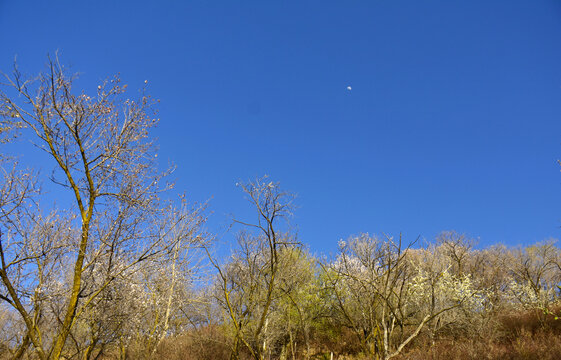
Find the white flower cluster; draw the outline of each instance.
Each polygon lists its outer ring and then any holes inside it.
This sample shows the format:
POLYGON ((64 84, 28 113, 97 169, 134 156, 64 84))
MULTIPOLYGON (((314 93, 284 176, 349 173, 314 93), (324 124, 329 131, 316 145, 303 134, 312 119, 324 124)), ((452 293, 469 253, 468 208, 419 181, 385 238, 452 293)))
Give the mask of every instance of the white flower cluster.
POLYGON ((520 306, 524 308, 547 308, 549 304, 555 301, 556 297, 555 289, 551 288, 545 288, 541 287, 537 288, 533 287, 530 282, 521 283, 514 280, 511 280, 505 292, 506 301, 515 306, 520 306))
POLYGON ((450 273, 447 269, 437 274, 431 274, 424 270, 419 269, 418 273, 411 281, 409 289, 411 300, 419 306, 428 305, 428 303, 434 303, 438 309, 447 307, 456 306, 478 312, 484 309, 487 298, 485 291, 476 289, 470 275, 457 276, 450 273))

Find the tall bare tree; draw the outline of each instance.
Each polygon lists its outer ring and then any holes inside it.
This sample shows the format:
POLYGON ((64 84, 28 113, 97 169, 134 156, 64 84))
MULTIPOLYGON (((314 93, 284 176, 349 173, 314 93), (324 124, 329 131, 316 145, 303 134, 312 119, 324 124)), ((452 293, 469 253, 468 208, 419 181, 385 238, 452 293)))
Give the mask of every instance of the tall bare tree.
POLYGON ((239 184, 256 211, 257 217, 255 223, 238 220, 233 221, 246 227, 248 231, 240 233, 238 237, 238 246, 232 257, 232 261, 226 264, 220 264, 210 256, 210 258, 218 273, 218 301, 225 310, 233 327, 234 339, 232 357, 237 359, 242 345, 257 360, 263 359, 267 350, 267 331, 271 309, 279 286, 278 276, 282 265, 281 249, 298 245, 289 233, 281 231, 279 222, 292 214, 294 195, 281 190, 279 184, 264 177, 251 182, 239 184), (257 233, 251 233, 252 228, 257 233))
POLYGON ((70 73, 55 58, 48 61, 45 71, 34 77, 24 76, 16 66, 11 74, 5 74, 0 92, 0 114, 3 120, 2 129, 23 128, 22 135, 47 154, 54 169, 50 179, 60 187, 59 204, 70 198, 70 205, 64 210, 50 211, 39 202, 41 193, 31 172, 2 168, 3 184, 0 195, 0 225, 2 232, 0 247, 0 298, 11 306, 25 325, 26 333, 14 358, 19 356, 31 345, 39 359, 58 359, 65 354, 65 347, 79 319, 89 311, 99 298, 114 282, 135 272, 139 265, 164 254, 170 254, 183 236, 169 235, 178 229, 186 229, 180 225, 191 220, 191 214, 180 213, 169 222, 163 220, 172 209, 170 204, 160 198, 160 193, 170 187, 164 180, 165 173, 158 171, 155 146, 148 133, 158 122, 153 109, 154 101, 142 91, 135 101, 125 95, 126 88, 117 77, 102 82, 91 96, 74 88, 76 76, 70 73))

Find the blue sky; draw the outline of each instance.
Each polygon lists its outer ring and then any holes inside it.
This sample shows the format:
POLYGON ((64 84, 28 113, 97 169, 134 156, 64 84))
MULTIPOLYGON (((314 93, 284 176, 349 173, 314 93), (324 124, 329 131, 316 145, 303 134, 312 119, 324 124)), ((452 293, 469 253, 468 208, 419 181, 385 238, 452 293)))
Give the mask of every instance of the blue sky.
POLYGON ((0 0, 0 69, 8 71, 16 54, 22 69, 33 74, 45 64, 46 54, 59 50, 63 61, 82 73, 82 84, 90 91, 99 80, 118 72, 130 88, 138 88, 148 79, 152 96, 159 98, 161 123, 155 133, 160 143, 160 159, 176 162, 176 187, 197 202, 211 198, 209 230, 221 233, 228 223, 228 213, 247 215, 247 206, 235 182, 267 174, 298 195, 295 223, 301 240, 317 251, 333 251, 338 240, 359 232, 403 234, 406 239, 433 238, 439 231, 454 229, 480 239, 481 246, 494 243, 525 244, 561 235, 561 168, 556 162, 561 156, 561 3, 557 1, 386 1, 99 1, 93 2, 0 0))

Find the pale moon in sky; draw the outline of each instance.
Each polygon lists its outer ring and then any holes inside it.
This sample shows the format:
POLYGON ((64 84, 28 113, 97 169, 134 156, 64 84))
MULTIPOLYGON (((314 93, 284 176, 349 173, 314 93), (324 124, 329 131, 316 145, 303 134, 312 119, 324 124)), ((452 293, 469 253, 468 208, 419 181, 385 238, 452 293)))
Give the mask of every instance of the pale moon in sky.
POLYGON ((346 90, 347 89, 349 91, 353 90, 352 89, 352 87, 351 86, 347 86, 346 90))

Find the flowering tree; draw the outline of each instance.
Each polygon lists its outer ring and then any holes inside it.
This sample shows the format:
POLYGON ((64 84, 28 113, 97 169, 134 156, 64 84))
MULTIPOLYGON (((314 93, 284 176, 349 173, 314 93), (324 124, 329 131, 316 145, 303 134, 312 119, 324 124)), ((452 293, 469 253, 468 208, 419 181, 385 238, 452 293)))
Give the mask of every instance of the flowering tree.
POLYGON ((339 254, 333 262, 323 265, 328 282, 334 296, 339 322, 352 330, 360 340, 363 347, 363 352, 384 360, 397 356, 434 319, 441 318, 444 314, 469 302, 472 308, 479 306, 480 302, 479 293, 474 290, 469 276, 460 277, 452 276, 446 269, 436 274, 423 270, 414 263, 415 251, 408 247, 402 248, 401 238, 397 241, 389 237, 382 239, 364 234, 339 243, 339 254))
POLYGON ((520 306, 526 308, 536 308, 548 311, 551 306, 558 298, 559 286, 561 282, 561 254, 554 241, 549 241, 540 243, 521 249, 517 249, 511 252, 509 265, 510 275, 511 279, 505 292, 508 302, 516 306, 520 306))
POLYGON ((155 147, 147 133, 158 123, 152 110, 154 102, 142 91, 137 101, 125 97, 126 86, 116 77, 99 85, 92 96, 74 89, 76 77, 68 73, 57 59, 50 59, 44 72, 35 77, 25 77, 16 67, 11 75, 5 75, 0 92, 0 111, 3 139, 8 139, 6 132, 22 127, 22 134, 46 154, 54 169, 50 178, 60 189, 61 196, 57 211, 48 210, 41 202, 42 194, 33 171, 2 167, 0 196, 0 298, 16 313, 26 329, 14 356, 21 356, 31 344, 39 359, 58 359, 68 350, 65 346, 77 324, 109 295, 111 286, 153 259, 166 254, 178 244, 182 236, 169 236, 176 229, 186 229, 181 224, 190 221, 190 214, 179 214, 170 224, 163 220, 170 211, 170 206, 158 195, 170 186, 163 181, 165 174, 157 170, 155 147), (70 203, 64 210, 60 207, 68 198, 70 203))

